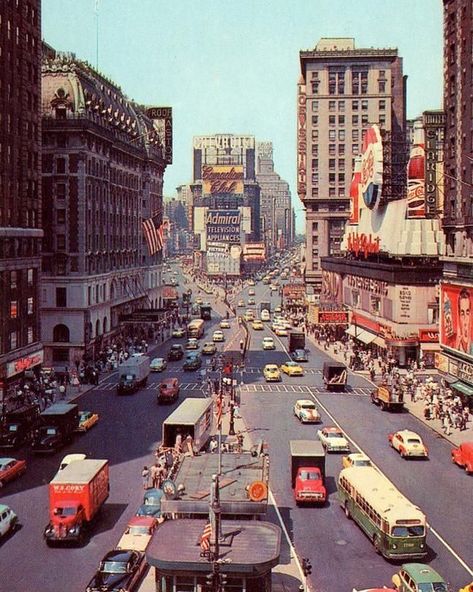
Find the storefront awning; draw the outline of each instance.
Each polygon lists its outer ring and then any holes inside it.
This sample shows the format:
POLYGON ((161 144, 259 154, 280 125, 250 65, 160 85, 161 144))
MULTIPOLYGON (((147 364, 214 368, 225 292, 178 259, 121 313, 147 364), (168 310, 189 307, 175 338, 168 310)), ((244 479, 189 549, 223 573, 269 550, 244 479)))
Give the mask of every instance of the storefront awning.
POLYGON ((384 339, 382 337, 376 336, 372 343, 377 346, 379 347, 386 348, 386 344, 384 339))
POLYGON ((374 334, 370 332, 363 330, 362 331, 358 331, 355 337, 357 339, 361 341, 366 344, 370 344, 371 343, 375 340, 377 336, 374 334))
POLYGON ((429 343, 425 342, 427 343, 421 343, 420 346, 422 351, 440 351, 440 347, 439 343, 429 343))
POLYGON ((467 385, 461 381, 457 381, 457 382, 451 384, 451 387, 459 391, 467 396, 472 397, 473 399, 473 388, 467 385))
POLYGON ((355 335, 355 331, 358 329, 355 326, 351 325, 345 330, 345 333, 353 337, 355 335))

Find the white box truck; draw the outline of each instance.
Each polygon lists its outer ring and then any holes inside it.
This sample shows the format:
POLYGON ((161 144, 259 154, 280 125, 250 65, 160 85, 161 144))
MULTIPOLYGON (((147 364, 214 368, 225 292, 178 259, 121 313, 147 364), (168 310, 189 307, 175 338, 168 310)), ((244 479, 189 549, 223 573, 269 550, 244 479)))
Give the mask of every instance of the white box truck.
POLYGON ((122 362, 118 367, 119 379, 117 387, 117 394, 120 395, 131 394, 135 392, 140 388, 146 386, 148 377, 150 373, 150 358, 143 354, 134 354, 122 362))

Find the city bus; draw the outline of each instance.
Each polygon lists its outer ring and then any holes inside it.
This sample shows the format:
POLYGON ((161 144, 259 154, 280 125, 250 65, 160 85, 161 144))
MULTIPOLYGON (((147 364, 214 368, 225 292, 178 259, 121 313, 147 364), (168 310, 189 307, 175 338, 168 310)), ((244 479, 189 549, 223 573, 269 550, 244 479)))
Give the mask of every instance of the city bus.
POLYGON ((426 518, 419 508, 413 504, 397 490, 393 484, 373 467, 352 467, 344 469, 340 472, 337 485, 339 501, 347 517, 354 520, 371 540, 377 552, 388 559, 408 559, 423 558, 427 555, 426 538, 426 518))
POLYGON ((201 319, 193 319, 187 326, 188 337, 200 338, 203 336, 204 332, 204 321, 201 319))
POLYGON ((206 303, 200 305, 200 311, 201 319, 204 320, 211 320, 211 314, 212 308, 210 304, 206 303))

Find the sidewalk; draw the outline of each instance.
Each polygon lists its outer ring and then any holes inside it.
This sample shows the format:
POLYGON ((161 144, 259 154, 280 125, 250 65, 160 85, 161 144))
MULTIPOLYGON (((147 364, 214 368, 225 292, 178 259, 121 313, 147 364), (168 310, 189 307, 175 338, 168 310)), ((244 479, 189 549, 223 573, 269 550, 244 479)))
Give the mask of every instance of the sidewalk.
MULTIPOLYGON (((453 428, 451 434, 447 436, 443 431, 441 421, 437 419, 427 420, 424 416, 424 401, 411 402, 407 396, 404 401, 405 407, 407 411, 417 418, 440 436, 449 441, 452 445, 457 446, 468 441, 473 441, 473 422, 469 421, 469 427, 463 431, 453 428)), ((343 353, 338 350, 338 345, 329 344, 327 349, 320 345, 313 335, 307 334, 307 338, 321 351, 336 361, 346 364, 347 362, 343 353)), ((437 369, 426 369, 415 372, 417 376, 426 377, 426 376, 439 377, 437 369)), ((375 387, 377 386, 370 380, 369 371, 349 371, 362 376, 375 387)), ((406 372, 401 369, 401 373, 406 372)))

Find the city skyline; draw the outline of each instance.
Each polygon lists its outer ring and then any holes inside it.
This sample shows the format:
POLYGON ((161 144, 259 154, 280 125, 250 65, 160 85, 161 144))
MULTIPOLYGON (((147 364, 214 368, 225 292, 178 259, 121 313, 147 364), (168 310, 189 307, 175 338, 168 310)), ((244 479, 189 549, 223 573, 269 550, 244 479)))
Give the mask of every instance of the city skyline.
MULTIPOLYGON (((275 169, 289 183, 292 194, 296 198, 296 132, 295 128, 296 90, 299 68, 299 50, 313 48, 320 37, 353 37, 357 47, 396 47, 404 60, 404 73, 408 76, 407 113, 411 119, 426 109, 440 108, 442 104, 442 16, 440 3, 427 0, 415 2, 382 3, 365 0, 350 8, 340 0, 334 2, 318 1, 307 7, 301 0, 292 4, 291 12, 286 4, 278 0, 258 3, 244 0, 236 6, 228 1, 203 3, 183 1, 173 5, 149 0, 131 1, 85 0, 79 4, 70 0, 43 0, 43 38, 57 50, 75 52, 78 58, 87 60, 102 72, 122 88, 124 93, 138 102, 173 107, 174 131, 174 161, 165 174, 164 195, 176 195, 176 186, 190 181, 192 174, 192 138, 197 135, 218 133, 253 134, 258 141, 273 141, 275 169), (405 14, 409 19, 411 33, 406 28, 405 14), (96 5, 98 5, 98 45, 97 40, 96 5)), ((303 205, 295 198, 297 232, 304 229, 303 205)))

